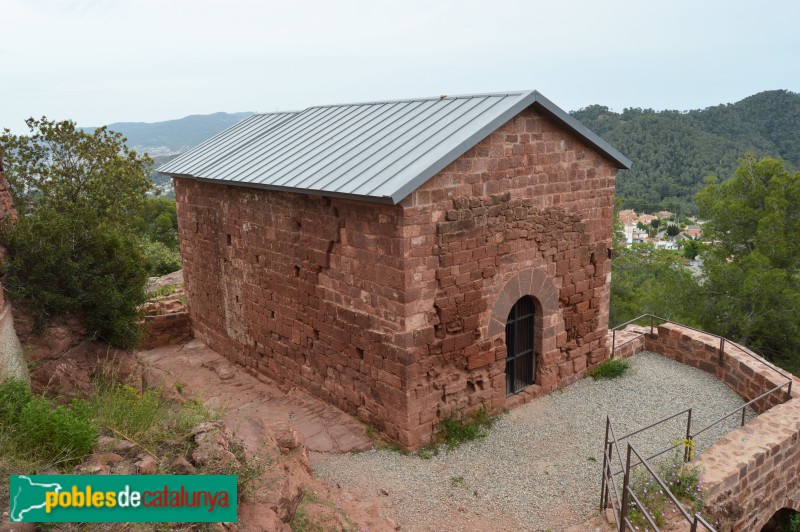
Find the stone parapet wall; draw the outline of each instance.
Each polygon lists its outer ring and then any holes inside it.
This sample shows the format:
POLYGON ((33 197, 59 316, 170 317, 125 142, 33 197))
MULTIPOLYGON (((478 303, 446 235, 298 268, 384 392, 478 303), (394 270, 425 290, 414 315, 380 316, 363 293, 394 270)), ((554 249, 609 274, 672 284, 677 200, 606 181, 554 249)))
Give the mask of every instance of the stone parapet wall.
MULTIPOLYGON (((671 323, 659 325, 657 337, 647 337, 645 344, 646 350, 658 353, 682 363, 702 370, 713 375, 728 386, 747 402, 751 401, 772 389, 786 383, 788 373, 777 369, 770 363, 748 349, 726 340, 720 359, 720 338, 671 323)), ((751 405, 757 413, 762 413, 769 409, 790 399, 788 389, 785 387, 751 405)), ((800 397, 800 386, 792 384, 792 397, 800 397)))
POLYGON ((609 333, 606 339, 606 343, 608 351, 616 358, 627 358, 635 354, 645 350, 646 335, 650 333, 650 328, 633 325, 629 325, 624 329, 609 333))
POLYGON ((800 399, 796 398, 774 407, 750 421, 744 426, 730 433, 701 454, 696 462, 703 470, 703 487, 705 494, 704 516, 719 522, 718 531, 759 531, 779 509, 788 508, 800 511, 800 399))

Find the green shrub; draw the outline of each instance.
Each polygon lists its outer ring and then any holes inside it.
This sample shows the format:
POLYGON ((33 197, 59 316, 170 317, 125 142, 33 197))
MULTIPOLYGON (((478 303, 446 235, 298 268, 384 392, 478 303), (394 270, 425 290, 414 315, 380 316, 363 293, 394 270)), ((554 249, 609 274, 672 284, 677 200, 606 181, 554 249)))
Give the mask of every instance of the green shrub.
POLYGON ((159 276, 171 273, 181 269, 181 258, 179 252, 172 249, 160 242, 155 241, 153 242, 146 242, 144 247, 148 272, 150 276, 159 276))
POLYGON ((1 235, 10 257, 4 286, 11 297, 27 299, 41 326, 51 316, 79 310, 84 312, 91 335, 124 347, 133 347, 139 337, 136 323, 138 306, 143 302, 147 271, 140 238, 132 230, 131 217, 144 207, 145 193, 153 187, 147 178, 152 162, 148 155, 140 156, 126 146, 122 135, 101 127, 88 134, 70 121, 55 122, 44 118, 26 120, 29 135, 12 135, 8 129, 0 133, 0 141, 7 180, 19 217, 17 225, 5 224, 1 235))
POLYGON ((498 417, 493 415, 488 407, 484 406, 465 415, 459 413, 448 415, 442 419, 437 428, 434 440, 437 443, 444 443, 451 450, 463 442, 472 441, 485 437, 488 433, 488 429, 492 427, 498 417))
POLYGON ((800 532, 800 512, 787 508, 785 508, 776 513, 775 518, 775 528, 776 532, 800 532))
POLYGON ((48 216, 29 216, 20 218, 16 226, 5 226, 3 234, 11 259, 7 267, 8 276, 4 284, 11 297, 27 299, 40 324, 45 322, 48 317, 83 309, 90 334, 123 347, 134 347, 140 338, 140 329, 137 325, 138 313, 137 307, 145 300, 144 288, 147 278, 145 259, 138 239, 118 227, 109 226, 88 216, 78 221, 53 214, 48 216))
POLYGON ((34 397, 24 408, 14 435, 19 449, 27 449, 30 454, 38 458, 68 464, 79 462, 85 456, 90 454, 97 437, 97 432, 91 421, 90 411, 84 401, 74 400, 68 407, 62 406, 53 407, 49 400, 43 397, 34 397))
POLYGON ((22 413, 23 408, 30 402, 32 395, 28 385, 24 382, 12 379, 8 379, 0 384, 0 430, 11 426, 17 423, 22 413))
POLYGON ((66 465, 74 463, 90 453, 98 435, 91 420, 91 413, 85 401, 75 400, 68 406, 54 406, 47 398, 33 395, 24 382, 7 380, 0 385, 0 437, 3 441, 4 453, 26 459, 66 465))
POLYGON ((630 367, 630 363, 626 360, 616 359, 611 359, 603 362, 588 372, 591 377, 595 380, 604 379, 611 379, 619 377, 625 374, 630 367))

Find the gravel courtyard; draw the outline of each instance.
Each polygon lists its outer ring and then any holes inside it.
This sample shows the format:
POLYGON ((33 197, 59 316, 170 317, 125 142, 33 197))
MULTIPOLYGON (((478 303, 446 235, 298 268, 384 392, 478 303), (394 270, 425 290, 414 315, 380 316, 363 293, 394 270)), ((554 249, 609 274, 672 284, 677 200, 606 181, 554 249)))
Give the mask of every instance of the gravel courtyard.
MULTIPOLYGON (((693 407, 693 428, 701 428, 743 404, 742 400, 722 383, 701 371, 651 353, 641 353, 631 358, 632 368, 622 379, 595 381, 587 378, 565 389, 534 401, 502 416, 484 439, 464 445, 451 452, 442 451, 430 460, 386 450, 344 455, 312 453, 312 465, 316 474, 347 491, 381 497, 383 511, 396 520, 403 530, 482 530, 489 526, 495 530, 560 530, 583 523, 597 513, 606 415, 610 413, 619 436, 689 407, 693 407)), ((685 433, 686 415, 632 438, 636 450, 651 453, 665 448, 685 433)), ((699 437, 696 446, 700 452, 728 432, 739 426, 740 416, 733 416, 699 437)))

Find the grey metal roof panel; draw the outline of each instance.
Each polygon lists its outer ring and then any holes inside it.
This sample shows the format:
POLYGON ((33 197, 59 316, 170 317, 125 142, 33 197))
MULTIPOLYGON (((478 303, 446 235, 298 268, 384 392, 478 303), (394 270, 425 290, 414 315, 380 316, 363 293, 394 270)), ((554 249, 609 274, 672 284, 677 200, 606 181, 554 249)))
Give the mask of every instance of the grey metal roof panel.
POLYGON ((206 180, 213 182, 384 202, 396 204, 430 178, 525 108, 533 105, 582 137, 622 168, 630 168, 631 162, 576 120, 535 91, 498 94, 488 94, 311 107, 303 111, 253 115, 157 169, 162 174, 206 180))

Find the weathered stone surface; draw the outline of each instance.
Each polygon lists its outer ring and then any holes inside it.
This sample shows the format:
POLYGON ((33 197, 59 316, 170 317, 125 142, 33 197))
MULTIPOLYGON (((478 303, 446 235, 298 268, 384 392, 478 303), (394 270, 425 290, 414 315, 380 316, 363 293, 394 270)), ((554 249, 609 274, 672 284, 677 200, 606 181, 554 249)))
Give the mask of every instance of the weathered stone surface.
MULTIPOLYGON (((14 322, 10 304, 3 305, 2 300, 2 296, 0 296, 0 383, 9 378, 30 382, 30 378, 22 347, 14 329, 14 322)), ((2 286, 0 286, 0 294, 2 294, 2 286)))
POLYGON ((254 503, 248 502, 244 502, 239 509, 239 523, 246 530, 270 532, 291 532, 291 527, 282 521, 275 511, 271 509, 265 509, 254 503))

